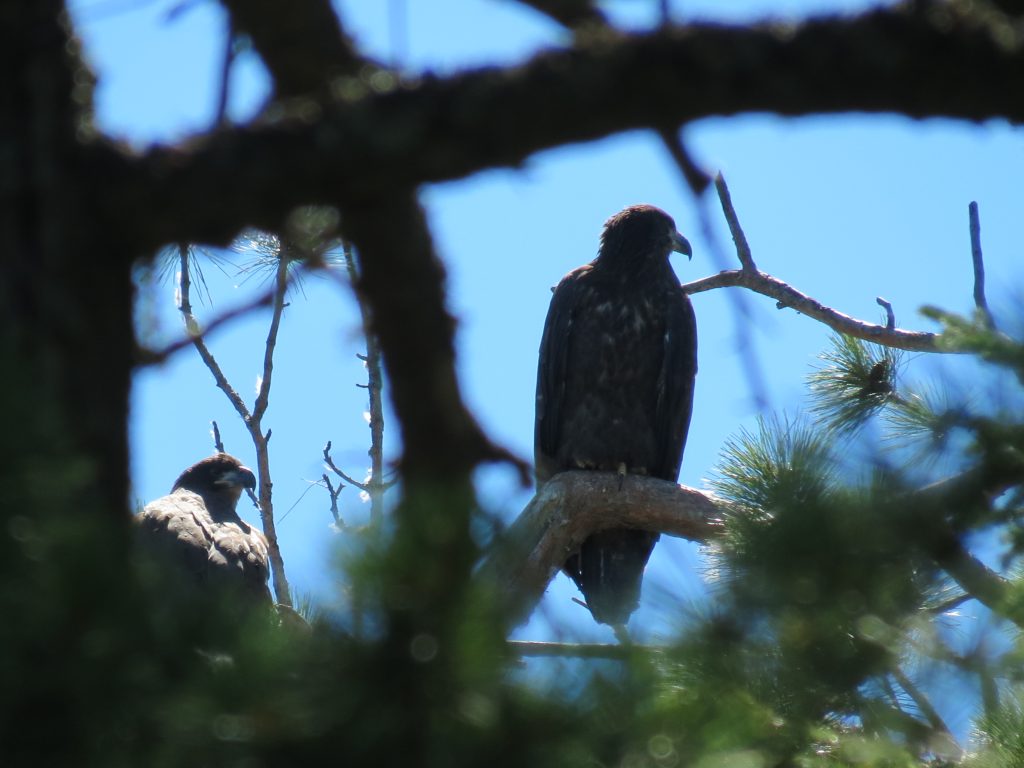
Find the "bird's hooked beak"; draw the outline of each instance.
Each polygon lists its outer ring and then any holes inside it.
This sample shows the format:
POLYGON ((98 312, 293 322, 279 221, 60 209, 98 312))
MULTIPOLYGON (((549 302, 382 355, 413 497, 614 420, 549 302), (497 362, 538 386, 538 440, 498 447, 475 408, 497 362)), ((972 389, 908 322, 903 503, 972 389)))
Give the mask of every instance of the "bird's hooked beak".
POLYGON ((232 470, 223 474, 220 479, 218 484, 228 484, 237 486, 251 490, 255 490, 256 486, 256 479, 254 474, 248 467, 242 466, 237 469, 232 470))
POLYGON ((690 259, 692 259, 692 249, 690 243, 681 234, 676 231, 672 231, 672 250, 685 255, 690 259))

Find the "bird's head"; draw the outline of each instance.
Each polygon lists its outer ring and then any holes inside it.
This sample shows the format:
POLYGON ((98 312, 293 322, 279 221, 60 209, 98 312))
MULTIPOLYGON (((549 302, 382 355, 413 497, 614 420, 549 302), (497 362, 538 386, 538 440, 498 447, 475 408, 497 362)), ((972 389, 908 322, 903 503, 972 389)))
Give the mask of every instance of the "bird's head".
POLYGON ((211 512, 234 512, 238 500, 245 489, 256 490, 256 479, 254 473, 233 456, 225 453, 218 453, 192 465, 179 476, 172 487, 172 492, 180 488, 191 491, 200 495, 211 512))
POLYGON ((609 218, 605 223, 598 256, 598 262, 638 269, 649 263, 657 262, 666 263, 671 252, 678 252, 692 258, 691 244, 677 231, 674 220, 661 209, 649 204, 638 204, 626 208, 609 218))

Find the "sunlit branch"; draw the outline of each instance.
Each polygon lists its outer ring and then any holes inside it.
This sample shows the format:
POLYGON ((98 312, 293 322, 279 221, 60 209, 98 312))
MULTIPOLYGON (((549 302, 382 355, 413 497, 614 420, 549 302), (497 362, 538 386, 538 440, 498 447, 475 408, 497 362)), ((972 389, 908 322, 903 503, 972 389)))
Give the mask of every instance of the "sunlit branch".
POLYGON ((683 285, 684 290, 691 294, 724 287, 743 287, 754 292, 776 299, 778 308, 791 308, 841 333, 882 345, 912 351, 940 351, 936 343, 938 337, 935 333, 907 331, 861 321, 830 308, 793 288, 781 280, 758 270, 753 260, 750 248, 736 214, 723 175, 716 176, 716 185, 725 215, 734 239, 741 266, 741 270, 729 270, 683 285))

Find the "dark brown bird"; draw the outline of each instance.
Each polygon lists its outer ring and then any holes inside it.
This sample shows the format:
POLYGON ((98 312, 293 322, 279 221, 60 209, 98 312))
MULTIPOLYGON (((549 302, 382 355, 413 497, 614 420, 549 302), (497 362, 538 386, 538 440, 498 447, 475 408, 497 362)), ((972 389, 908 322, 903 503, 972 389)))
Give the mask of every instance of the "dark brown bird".
MULTIPOLYGON (((606 221, 596 259, 566 274, 556 288, 549 308, 540 348, 536 402, 535 441, 536 478, 541 484, 563 470, 583 469, 647 475, 672 481, 677 480, 690 420, 697 364, 696 324, 692 307, 668 260, 672 251, 693 255, 689 243, 678 233, 671 217, 655 206, 634 204, 606 221)), ((618 627, 624 625, 638 604, 642 574, 659 534, 640 530, 612 528, 593 533, 562 567, 578 586, 595 620, 618 627)))
POLYGON ((145 551, 165 564, 164 574, 173 574, 175 588, 183 594, 218 600, 233 600, 245 605, 273 605, 268 585, 269 557, 267 541, 262 533, 241 519, 235 509, 244 489, 255 489, 256 480, 252 471, 231 455, 220 452, 189 467, 175 480, 170 494, 149 503, 135 519, 138 538, 145 551))

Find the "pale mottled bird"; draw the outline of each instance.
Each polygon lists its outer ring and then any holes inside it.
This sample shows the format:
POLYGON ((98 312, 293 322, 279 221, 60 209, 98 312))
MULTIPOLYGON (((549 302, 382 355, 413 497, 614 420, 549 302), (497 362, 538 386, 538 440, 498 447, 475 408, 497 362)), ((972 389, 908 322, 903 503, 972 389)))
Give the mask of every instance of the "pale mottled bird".
POLYGON ((236 458, 226 453, 218 453, 187 468, 174 483, 170 494, 148 503, 135 519, 137 536, 141 551, 164 565, 160 575, 168 578, 167 588, 187 597, 231 602, 242 607, 264 606, 269 610, 273 604, 268 586, 269 556, 267 540, 261 532, 241 519, 236 510, 237 502, 245 489, 256 489, 255 475, 236 458))

